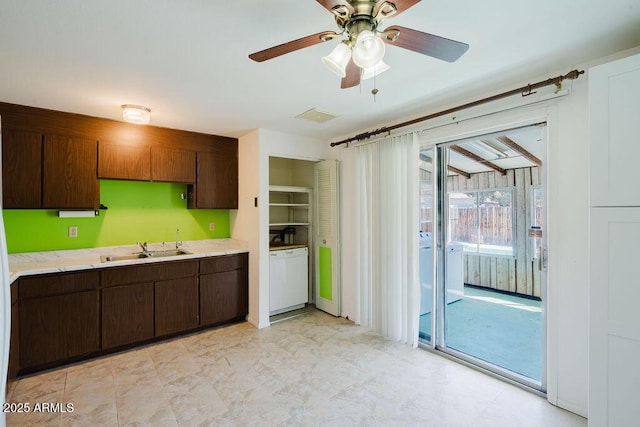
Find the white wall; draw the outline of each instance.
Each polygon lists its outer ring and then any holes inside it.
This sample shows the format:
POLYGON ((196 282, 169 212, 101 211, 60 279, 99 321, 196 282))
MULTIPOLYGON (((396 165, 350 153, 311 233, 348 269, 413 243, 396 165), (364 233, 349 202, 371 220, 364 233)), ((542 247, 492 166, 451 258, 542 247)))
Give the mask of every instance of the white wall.
POLYGON ((548 236, 549 258, 548 289, 548 351, 549 363, 548 374, 549 390, 548 397, 550 402, 587 417, 588 397, 588 249, 588 151, 586 144, 588 140, 588 74, 573 83, 571 96, 558 103, 556 127, 550 122, 547 162, 548 216, 549 227, 548 236))
POLYGON ((259 240, 255 238, 259 233, 259 209, 254 206, 254 198, 259 197, 260 191, 260 179, 259 154, 260 150, 259 131, 256 130, 240 138, 238 146, 239 175, 238 190, 239 194, 237 211, 232 211, 230 220, 231 230, 231 237, 249 242, 249 312, 247 319, 250 323, 259 328, 268 326, 268 318, 266 323, 260 323, 260 307, 265 303, 260 301, 265 297, 260 295, 259 282, 259 269, 260 263, 259 240))
POLYGON ((237 213, 231 219, 232 237, 248 241, 250 249, 249 258, 249 313, 247 320, 260 329, 269 326, 269 211, 268 207, 269 191, 269 156, 317 161, 330 158, 329 144, 325 141, 263 129, 257 129, 239 139, 239 205, 237 213), (259 207, 254 207, 254 200, 257 196, 259 207))

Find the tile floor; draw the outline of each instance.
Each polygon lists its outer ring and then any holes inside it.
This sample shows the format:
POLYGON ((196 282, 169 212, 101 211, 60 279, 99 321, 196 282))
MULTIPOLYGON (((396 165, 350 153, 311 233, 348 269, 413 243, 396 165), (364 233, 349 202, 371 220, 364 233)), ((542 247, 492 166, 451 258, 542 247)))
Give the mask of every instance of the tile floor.
POLYGON ((239 426, 276 425, 387 426, 586 426, 585 419, 550 405, 544 399, 429 352, 385 340, 348 321, 315 310, 259 330, 246 323, 215 329, 25 378, 9 384, 7 401, 31 404, 49 402, 73 404, 73 413, 11 413, 7 415, 7 426, 205 426, 216 425, 239 426))

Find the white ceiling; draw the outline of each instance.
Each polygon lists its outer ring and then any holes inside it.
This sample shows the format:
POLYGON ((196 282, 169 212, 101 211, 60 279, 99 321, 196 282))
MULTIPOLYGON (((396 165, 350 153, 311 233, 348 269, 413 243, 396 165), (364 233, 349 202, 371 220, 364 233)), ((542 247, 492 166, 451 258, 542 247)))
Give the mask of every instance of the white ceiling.
MULTIPOLYGON (((506 137, 543 163, 545 157, 544 150, 544 126, 531 125, 523 128, 457 141, 451 144, 464 149, 480 157, 485 161, 504 169, 512 169, 533 167, 537 164, 524 156, 522 152, 510 148, 500 141, 500 137, 506 137), (487 144, 494 147, 496 151, 486 149, 487 144)), ((469 174, 493 171, 486 163, 472 159, 453 150, 448 151, 448 165, 469 174)), ((421 164, 422 169, 432 172, 431 162, 433 147, 421 148, 421 154, 425 155, 421 164)), ((457 175, 455 171, 449 170, 448 175, 457 175)))
POLYGON ((201 0, 1 0, 0 5, 0 101, 119 119, 121 104, 130 103, 150 106, 154 125, 236 137, 258 127, 329 140, 436 111, 434 101, 450 100, 453 94, 463 94, 534 76, 554 77, 586 61, 640 45, 640 0, 502 0, 470 1, 424 0, 381 26, 400 25, 469 43, 471 48, 461 59, 452 64, 390 46, 384 59, 392 68, 377 78, 378 96, 373 101, 371 79, 352 89, 340 90, 340 80, 321 65, 320 58, 330 52, 337 41, 327 42, 262 63, 250 61, 247 54, 320 31, 337 29, 333 16, 314 0, 238 0, 229 2, 201 0), (312 107, 340 116, 323 124, 293 118, 312 107))

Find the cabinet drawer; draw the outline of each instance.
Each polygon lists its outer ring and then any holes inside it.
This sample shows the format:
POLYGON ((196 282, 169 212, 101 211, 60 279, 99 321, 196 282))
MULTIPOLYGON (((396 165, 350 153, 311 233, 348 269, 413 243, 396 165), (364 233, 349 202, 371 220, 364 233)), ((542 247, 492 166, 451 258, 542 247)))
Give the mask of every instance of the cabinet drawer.
POLYGON ((106 269, 102 271, 102 286, 104 287, 134 283, 152 282, 193 276, 197 276, 198 272, 198 260, 190 261, 162 262, 141 266, 106 269))
POLYGON ((20 298, 27 298, 40 297, 81 291, 98 289, 99 283, 99 274, 95 271, 87 271, 89 272, 55 274, 42 276, 28 277, 20 279, 18 293, 20 298))
POLYGON ((200 261, 200 270, 201 274, 205 274, 212 273, 235 270, 246 268, 247 264, 247 254, 238 254, 236 255, 231 255, 219 256, 206 259, 200 261))

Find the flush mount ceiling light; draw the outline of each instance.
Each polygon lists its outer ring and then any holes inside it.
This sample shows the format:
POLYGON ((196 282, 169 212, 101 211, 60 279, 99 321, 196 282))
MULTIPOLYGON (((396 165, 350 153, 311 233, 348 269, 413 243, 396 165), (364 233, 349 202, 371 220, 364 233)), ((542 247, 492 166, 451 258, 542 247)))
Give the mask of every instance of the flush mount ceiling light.
POLYGON ((322 62, 334 73, 342 78, 341 88, 357 87, 365 76, 376 76, 390 67, 382 62, 385 52, 385 45, 395 46, 449 62, 454 62, 468 50, 468 44, 400 26, 392 26, 382 30, 377 29, 384 19, 398 15, 421 1, 419 0, 315 0, 322 6, 333 14, 341 32, 325 31, 288 42, 248 55, 251 60, 261 62, 336 38, 344 37, 340 44, 327 56, 322 58, 322 62), (367 70, 372 66, 374 70, 367 70))
POLYGON ((148 124, 150 121, 150 114, 151 110, 144 106, 128 104, 125 104, 121 106, 122 108, 122 112, 123 120, 130 123, 137 124, 148 124))

